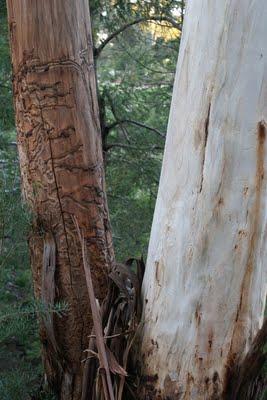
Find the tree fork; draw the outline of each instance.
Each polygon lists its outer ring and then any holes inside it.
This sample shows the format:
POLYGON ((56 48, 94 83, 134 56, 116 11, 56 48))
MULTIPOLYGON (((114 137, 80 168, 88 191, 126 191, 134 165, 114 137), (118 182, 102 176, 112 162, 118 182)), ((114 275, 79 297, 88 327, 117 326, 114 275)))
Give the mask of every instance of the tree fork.
POLYGON ((81 247, 73 219, 73 215, 83 231, 92 269, 92 278, 97 298, 101 301, 106 295, 108 271, 114 257, 106 197, 103 165, 101 135, 88 0, 7 0, 13 71, 13 85, 18 145, 22 182, 23 195, 33 214, 33 226, 29 240, 35 295, 49 305, 57 301, 66 301, 69 309, 63 318, 47 316, 41 324, 41 335, 45 370, 49 383, 57 390, 60 400, 79 400, 81 395, 82 369, 82 351, 87 347, 92 325, 91 313, 83 268, 81 247))

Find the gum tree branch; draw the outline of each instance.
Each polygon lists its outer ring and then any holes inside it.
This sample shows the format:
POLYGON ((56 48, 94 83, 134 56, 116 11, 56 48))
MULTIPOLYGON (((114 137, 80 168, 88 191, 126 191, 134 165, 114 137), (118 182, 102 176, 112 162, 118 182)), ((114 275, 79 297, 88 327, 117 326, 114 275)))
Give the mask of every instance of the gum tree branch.
POLYGON ((114 128, 119 125, 128 124, 130 124, 135 125, 139 127, 144 128, 153 132, 160 136, 163 139, 165 139, 165 134, 161 132, 157 129, 149 126, 145 124, 134 120, 128 119, 124 119, 122 120, 118 120, 111 124, 112 125, 107 126, 107 129, 110 130, 114 128))
POLYGON ((175 28, 180 31, 181 31, 182 27, 182 25, 177 22, 172 18, 167 16, 150 16, 148 17, 141 17, 134 20, 124 25, 115 31, 106 38, 98 47, 94 49, 94 54, 96 58, 97 58, 107 44, 124 31, 130 27, 137 24, 144 22, 156 21, 161 22, 167 22, 171 24, 173 28, 175 28))

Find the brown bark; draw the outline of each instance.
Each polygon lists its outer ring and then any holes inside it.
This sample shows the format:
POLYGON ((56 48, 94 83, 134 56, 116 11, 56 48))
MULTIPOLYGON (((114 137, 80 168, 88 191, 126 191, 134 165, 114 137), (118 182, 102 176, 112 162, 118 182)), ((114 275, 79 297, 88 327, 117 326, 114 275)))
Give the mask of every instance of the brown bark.
POLYGON ((102 301, 106 293, 107 271, 113 259, 113 252, 105 190, 100 127, 88 0, 7 0, 14 81, 13 85, 23 194, 33 214, 33 227, 29 240, 35 295, 49 305, 59 300, 68 302, 68 313, 62 317, 48 315, 41 324, 41 336, 45 369, 49 382, 57 389, 60 399, 79 399, 81 390, 83 350, 88 346, 88 336, 92 327, 88 296, 84 274, 80 242, 73 221, 74 216, 83 232, 89 256, 96 296, 102 301))
POLYGON ((263 393, 266 395, 267 385, 266 367, 267 355, 266 351, 267 337, 267 319, 265 319, 262 327, 256 336, 249 350, 244 359, 240 360, 238 365, 229 368, 228 374, 229 380, 227 390, 225 394, 225 400, 258 400, 263 399, 263 393))

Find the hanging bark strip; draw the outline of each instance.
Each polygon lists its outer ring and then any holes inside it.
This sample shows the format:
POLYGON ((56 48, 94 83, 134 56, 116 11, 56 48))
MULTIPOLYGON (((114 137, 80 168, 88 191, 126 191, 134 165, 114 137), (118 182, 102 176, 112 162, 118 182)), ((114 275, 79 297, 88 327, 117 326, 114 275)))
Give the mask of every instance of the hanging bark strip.
POLYGON ((53 316, 52 322, 41 327, 41 337, 45 370, 48 381, 54 388, 60 400, 80 400, 83 371, 81 361, 92 327, 92 321, 81 252, 81 245, 72 218, 74 214, 83 232, 89 256, 94 289, 100 302, 105 298, 107 291, 107 277, 113 258, 113 250, 106 197, 98 103, 88 0, 7 0, 12 55, 14 100, 23 195, 33 214, 33 226, 29 240, 35 295, 38 299, 51 297, 52 301, 63 301, 68 304, 68 311, 64 317, 53 316), (56 265, 47 265, 45 253, 50 251, 56 265), (53 248, 49 249, 48 237, 53 237, 53 248), (52 287, 46 286, 51 277, 52 287))
MULTIPOLYGON (((109 367, 112 374, 112 382, 114 394, 116 400, 122 400, 123 398, 136 399, 136 389, 138 385, 138 370, 137 366, 134 362, 132 351, 139 327, 142 305, 140 294, 144 270, 144 265, 143 260, 130 259, 125 264, 117 263, 113 263, 109 276, 109 287, 107 295, 101 306, 100 314, 104 336, 104 341, 109 367), (136 261, 136 273, 133 272, 132 264, 136 261)), ((98 386, 99 368, 96 340, 96 333, 94 328, 89 341, 88 356, 85 361, 83 384, 82 400, 96 400, 103 396, 102 389, 98 386)))
POLYGON ((101 377, 104 391, 105 400, 115 400, 113 391, 111 378, 107 355, 104 339, 103 332, 99 310, 96 299, 94 291, 90 266, 90 260, 88 259, 88 255, 84 237, 80 229, 76 218, 74 218, 74 222, 78 233, 82 248, 82 252, 83 260, 84 270, 90 303, 95 334, 97 347, 98 351, 99 367, 101 377))

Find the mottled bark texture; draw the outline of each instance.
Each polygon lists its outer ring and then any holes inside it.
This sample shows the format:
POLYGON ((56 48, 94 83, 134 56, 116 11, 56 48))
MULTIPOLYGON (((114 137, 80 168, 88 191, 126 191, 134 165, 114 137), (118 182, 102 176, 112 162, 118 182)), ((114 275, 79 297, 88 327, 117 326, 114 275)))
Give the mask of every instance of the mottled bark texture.
POLYGON ((83 233, 89 254, 96 295, 101 301, 106 293, 107 271, 113 258, 113 252, 105 190, 100 128, 88 0, 7 0, 14 80, 13 84, 22 184, 24 197, 33 214, 33 228, 29 239, 35 294, 47 304, 52 304, 56 301, 66 301, 68 305, 67 315, 62 318, 47 316, 41 325, 41 336, 45 369, 49 382, 57 389, 60 400, 80 399, 83 351, 88 345, 88 335, 91 331, 92 325, 88 296, 84 274, 80 242, 73 221, 74 215, 83 233))
MULTIPOLYGON (((150 242, 143 288, 144 306, 143 342, 142 346, 143 372, 146 377, 145 399, 215 400, 224 399, 236 369, 250 349, 254 339, 262 325, 266 296, 267 250, 266 240, 267 228, 266 188, 267 148, 266 140, 267 130, 267 70, 266 66, 267 48, 267 0, 217 0, 188 0, 176 76, 161 177, 150 242)), ((239 390, 240 400, 244 400, 243 392, 239 390)))

